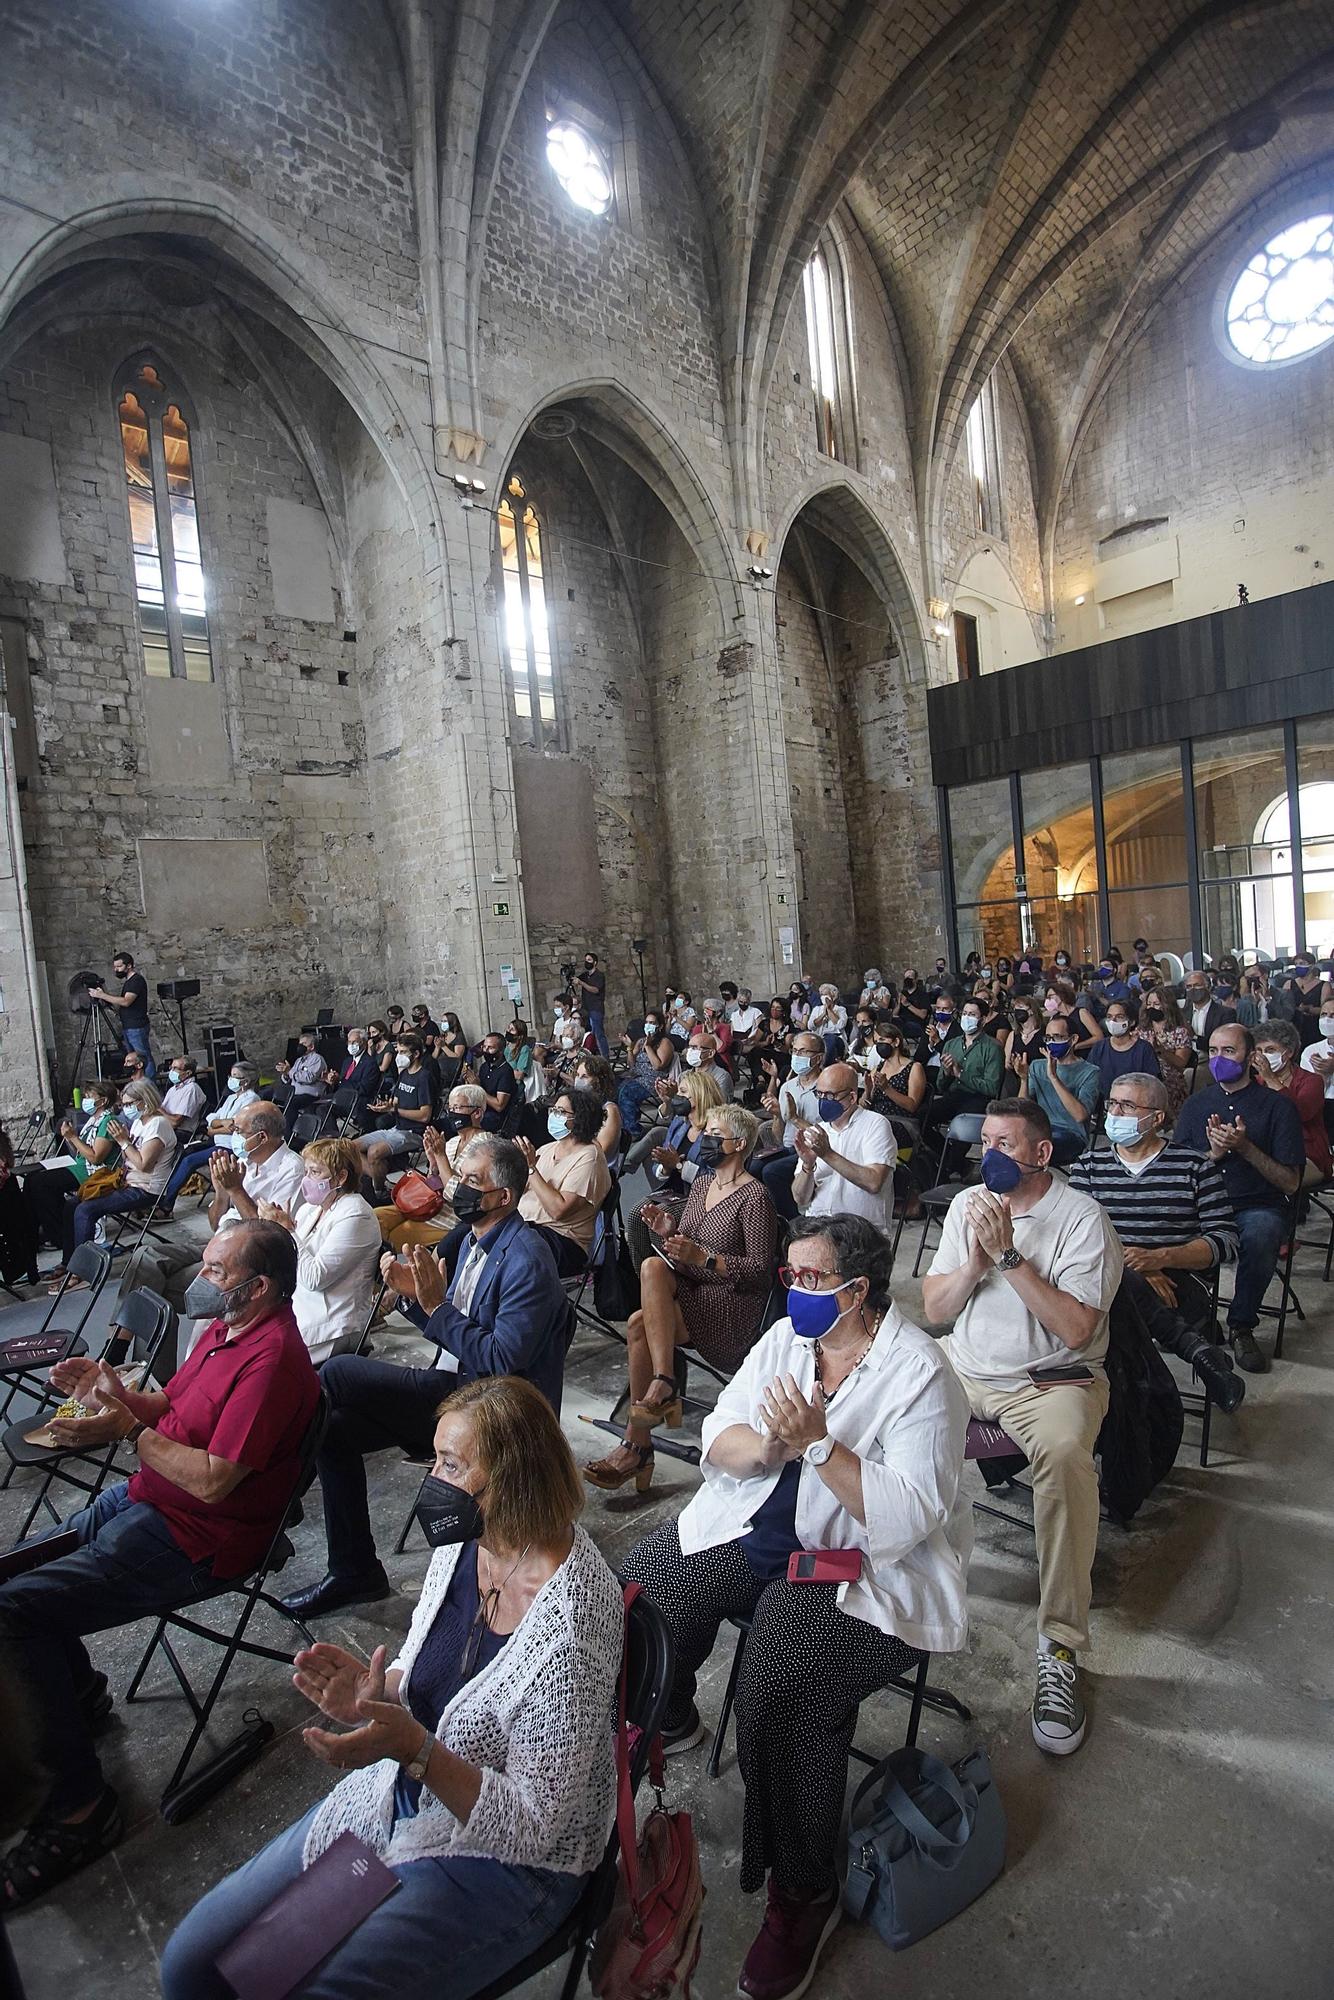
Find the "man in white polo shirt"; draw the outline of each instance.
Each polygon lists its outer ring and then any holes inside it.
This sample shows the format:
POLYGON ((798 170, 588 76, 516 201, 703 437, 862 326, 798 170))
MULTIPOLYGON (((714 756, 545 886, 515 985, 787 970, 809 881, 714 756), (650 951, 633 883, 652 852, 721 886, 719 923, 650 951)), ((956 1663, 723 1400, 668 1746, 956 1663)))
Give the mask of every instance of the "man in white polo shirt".
POLYGON ((820 1123, 797 1128, 793 1141, 799 1159, 791 1193, 799 1211, 808 1216, 855 1214, 885 1228, 898 1142, 889 1121, 880 1113, 859 1105, 860 1078, 852 1066, 839 1062, 822 1069, 816 1082, 820 1123))
POLYGON ((1087 1647, 1092 1568, 1099 1520, 1099 1497, 1093 1450, 1110 1399, 1105 1368, 1108 1313, 1123 1272, 1123 1249, 1102 1207, 1051 1173, 1052 1131, 1045 1111, 1030 1099, 992 1100, 983 1119, 982 1186, 964 1189, 949 1206, 940 1245, 922 1288, 926 1316, 937 1326, 953 1322, 947 1350, 977 1416, 992 1419, 1011 1435, 1030 1460, 1040 1587, 1038 1671, 1031 1726, 1039 1749, 1062 1756, 1078 1749, 1084 1735, 1085 1713, 1077 1673, 1077 1653, 1087 1647), (1042 1384, 1044 1374, 1073 1367, 1081 1371, 1077 1381, 1042 1384))

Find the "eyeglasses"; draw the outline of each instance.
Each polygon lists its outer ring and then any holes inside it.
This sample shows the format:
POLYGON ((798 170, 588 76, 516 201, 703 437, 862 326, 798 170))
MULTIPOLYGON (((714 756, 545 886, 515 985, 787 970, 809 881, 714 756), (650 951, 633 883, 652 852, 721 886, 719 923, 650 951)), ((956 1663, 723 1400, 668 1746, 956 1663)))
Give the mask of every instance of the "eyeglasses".
POLYGON ((779 1282, 787 1290, 798 1288, 811 1293, 820 1289, 822 1281, 832 1279, 836 1281, 834 1289, 840 1288, 845 1282, 839 1272, 823 1272, 810 1267, 795 1268, 789 1265, 780 1265, 777 1274, 779 1282))

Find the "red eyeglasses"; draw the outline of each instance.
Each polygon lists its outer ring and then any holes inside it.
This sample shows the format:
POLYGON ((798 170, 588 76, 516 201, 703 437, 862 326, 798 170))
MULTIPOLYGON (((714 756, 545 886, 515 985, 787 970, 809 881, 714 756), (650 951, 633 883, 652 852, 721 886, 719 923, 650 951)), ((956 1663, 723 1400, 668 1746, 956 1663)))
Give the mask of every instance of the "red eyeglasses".
POLYGON ((823 1272, 809 1267, 795 1268, 789 1265, 780 1265, 777 1274, 779 1282, 787 1290, 797 1288, 812 1292, 819 1290, 822 1280, 833 1279, 837 1281, 833 1289, 841 1287, 844 1282, 842 1274, 823 1272))

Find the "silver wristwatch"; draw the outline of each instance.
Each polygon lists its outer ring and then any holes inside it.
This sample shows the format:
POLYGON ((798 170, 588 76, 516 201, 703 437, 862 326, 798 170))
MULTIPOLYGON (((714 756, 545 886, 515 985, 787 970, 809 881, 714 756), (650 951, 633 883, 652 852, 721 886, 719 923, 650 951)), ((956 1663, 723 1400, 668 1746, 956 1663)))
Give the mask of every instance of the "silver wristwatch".
POLYGON ((1008 1272, 1018 1267, 1023 1260, 1022 1255, 1015 1246, 1011 1246, 1003 1252, 997 1263, 997 1268, 1002 1271, 1008 1272))
POLYGON ((804 1449, 803 1458, 806 1462, 817 1468, 824 1465, 832 1455, 836 1441, 827 1434, 822 1438, 814 1441, 804 1449))
POLYGON ((402 1767, 407 1777, 421 1783, 425 1782, 427 1770, 432 1752, 436 1746, 437 1739, 429 1729, 425 1729, 422 1745, 414 1757, 402 1767))

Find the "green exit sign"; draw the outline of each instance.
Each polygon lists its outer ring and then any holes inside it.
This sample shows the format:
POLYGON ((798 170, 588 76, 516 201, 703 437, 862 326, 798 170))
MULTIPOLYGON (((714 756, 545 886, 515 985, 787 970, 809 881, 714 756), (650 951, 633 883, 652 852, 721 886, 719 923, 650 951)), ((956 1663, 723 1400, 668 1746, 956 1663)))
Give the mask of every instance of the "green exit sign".
POLYGON ((786 905, 787 901, 787 897, 785 893, 780 892, 777 896, 777 902, 781 905, 786 905))
POLYGON ((508 917, 510 913, 510 907, 508 902, 497 902, 493 904, 493 912, 496 917, 508 917))

